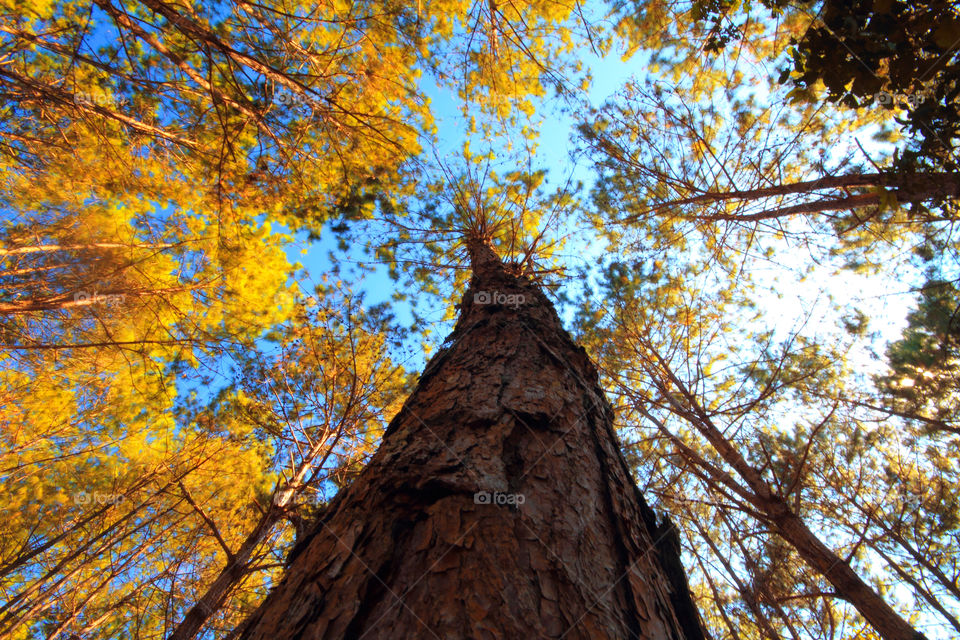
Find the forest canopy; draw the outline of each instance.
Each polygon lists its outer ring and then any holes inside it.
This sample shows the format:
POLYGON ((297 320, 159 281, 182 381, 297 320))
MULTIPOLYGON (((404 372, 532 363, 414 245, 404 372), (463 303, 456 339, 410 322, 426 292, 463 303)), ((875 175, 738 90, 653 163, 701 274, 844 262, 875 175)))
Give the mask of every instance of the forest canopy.
POLYGON ((595 363, 614 409, 621 448, 644 495, 679 531, 688 580, 710 638, 830 640, 883 637, 868 611, 876 601, 928 638, 960 637, 960 243, 953 223, 960 221, 960 12, 954 2, 883 0, 350 1, 0 0, 0 487, 0 639, 224 638, 262 602, 307 526, 366 464, 430 355, 442 348, 470 274, 466 237, 483 237, 514 270, 537 282, 595 363))

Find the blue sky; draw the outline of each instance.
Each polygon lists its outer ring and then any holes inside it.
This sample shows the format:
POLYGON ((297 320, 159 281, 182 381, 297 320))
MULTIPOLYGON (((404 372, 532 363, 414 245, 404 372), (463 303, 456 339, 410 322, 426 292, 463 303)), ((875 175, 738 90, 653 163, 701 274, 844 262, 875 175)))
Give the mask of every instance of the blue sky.
MULTIPOLYGON (((534 168, 548 169, 547 184, 554 188, 560 188, 569 180, 583 182, 588 189, 595 175, 583 162, 574 163, 571 158, 575 120, 553 104, 546 103, 542 119, 534 168)), ((437 147, 430 151, 442 160, 446 158, 459 159, 466 137, 466 125, 460 110, 460 100, 451 89, 440 86, 426 73, 421 79, 421 88, 429 98, 440 135, 437 147)), ((629 78, 645 76, 645 55, 638 55, 628 61, 621 60, 621 52, 615 51, 603 58, 585 50, 582 61, 594 78, 588 95, 593 106, 598 106, 621 87, 629 78)), ((316 282, 333 268, 328 254, 336 247, 336 239, 332 233, 325 233, 319 241, 309 242, 305 234, 298 234, 298 240, 287 251, 290 261, 302 263, 308 275, 304 283, 316 282)), ((397 286, 388 276, 386 268, 381 265, 352 284, 364 291, 369 304, 389 301, 397 286)), ((595 242, 585 236, 573 236, 563 252, 565 258, 581 262, 599 258, 602 254, 595 242)), ((398 318, 407 325, 413 320, 409 307, 403 303, 394 305, 398 318)), ((371 263, 358 247, 348 258, 367 264, 371 263)), ((442 326, 443 309, 436 309, 430 314, 442 326)), ((443 336, 436 336, 438 344, 443 336)))
MULTIPOLYGON (((802 326, 820 336, 837 332, 838 317, 830 307, 831 298, 848 301, 871 317, 871 329, 878 332, 875 351, 888 341, 897 339, 905 325, 905 314, 913 298, 909 284, 888 275, 863 275, 837 269, 837 265, 825 264, 810 275, 803 272, 810 258, 799 248, 784 242, 777 249, 777 265, 755 275, 771 292, 758 298, 759 305, 772 312, 767 316, 777 334, 786 336, 802 326)), ((575 120, 551 102, 544 102, 534 168, 546 168, 548 185, 559 188, 568 180, 584 182, 586 197, 595 175, 582 159, 576 163, 572 157, 575 120)), ((582 60, 593 79, 588 95, 590 105, 597 107, 622 88, 628 80, 650 78, 645 68, 651 54, 642 52, 625 61, 620 50, 601 58, 584 49, 582 60)), ((430 99, 440 134, 437 147, 429 152, 441 159, 459 157, 467 136, 458 98, 451 89, 438 86, 426 73, 421 79, 421 87, 430 99)), ((328 255, 337 242, 332 233, 325 233, 320 241, 308 242, 304 233, 288 251, 289 259, 302 263, 307 273, 303 286, 316 282, 333 267, 328 255)), ((560 256, 565 267, 593 266, 606 255, 601 244, 586 231, 581 235, 575 231, 560 256)), ((363 291, 369 304, 389 301, 399 285, 390 279, 384 265, 374 265, 374 270, 349 283, 356 289, 363 291)), ((425 317, 436 325, 432 337, 437 345, 452 326, 442 321, 445 309, 430 307, 425 317)), ((392 303, 399 320, 407 326, 413 321, 409 303, 392 303)), ((426 356, 414 349, 407 366, 418 370, 425 364, 426 356)), ((869 358, 869 348, 855 355, 864 367, 875 367, 881 364, 869 358)), ((357 249, 347 255, 347 259, 370 265, 370 261, 357 249)), ((867 149, 880 155, 881 147, 867 141, 867 149)))

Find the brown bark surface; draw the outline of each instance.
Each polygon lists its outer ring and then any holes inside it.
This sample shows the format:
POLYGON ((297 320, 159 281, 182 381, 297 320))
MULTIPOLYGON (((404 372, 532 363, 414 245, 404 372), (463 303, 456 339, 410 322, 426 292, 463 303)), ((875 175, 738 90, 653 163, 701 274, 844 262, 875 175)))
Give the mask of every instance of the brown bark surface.
POLYGON ((475 271, 454 332, 423 372, 418 387, 389 426, 379 451, 353 484, 338 495, 308 537, 293 550, 285 577, 238 633, 246 640, 435 638, 582 639, 701 639, 703 634, 686 585, 676 535, 668 523, 658 525, 631 478, 612 429, 612 411, 600 389, 592 362, 564 331, 549 300, 533 284, 508 272, 488 247, 475 241, 469 245, 475 271))

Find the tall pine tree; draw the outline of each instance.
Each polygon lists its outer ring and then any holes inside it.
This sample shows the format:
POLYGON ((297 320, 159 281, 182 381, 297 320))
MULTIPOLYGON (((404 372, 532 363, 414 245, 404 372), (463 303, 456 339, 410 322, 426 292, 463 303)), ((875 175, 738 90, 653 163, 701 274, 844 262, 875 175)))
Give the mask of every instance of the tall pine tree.
POLYGON ((696 640, 704 638, 682 568, 676 534, 668 521, 659 523, 632 480, 617 443, 611 408, 598 385, 597 373, 587 355, 565 332, 551 303, 533 282, 503 263, 484 240, 472 237, 467 243, 474 272, 455 329, 425 369, 418 386, 388 428, 381 447, 355 482, 334 500, 306 538, 292 551, 284 579, 238 632, 242 639, 335 638, 652 638, 696 640))

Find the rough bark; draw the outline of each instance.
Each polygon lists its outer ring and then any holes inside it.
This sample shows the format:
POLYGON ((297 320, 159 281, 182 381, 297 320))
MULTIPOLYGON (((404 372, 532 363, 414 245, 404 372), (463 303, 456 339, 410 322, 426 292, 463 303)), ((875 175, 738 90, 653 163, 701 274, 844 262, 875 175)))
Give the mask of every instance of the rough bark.
POLYGON ((549 300, 530 282, 509 272, 483 242, 469 244, 475 272, 454 331, 427 366, 414 393, 388 427, 380 448, 355 482, 335 499, 307 538, 291 552, 287 575, 237 633, 243 639, 342 638, 432 638, 703 639, 703 633, 685 581, 676 533, 667 520, 659 524, 630 477, 612 429, 612 410, 598 386, 596 371, 585 352, 566 335, 549 300))

